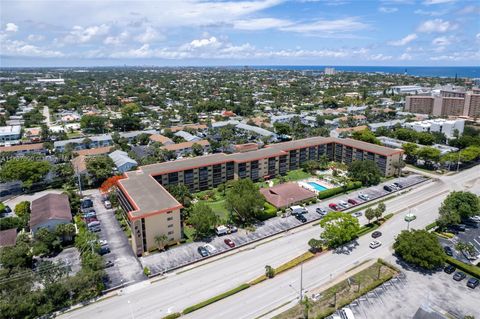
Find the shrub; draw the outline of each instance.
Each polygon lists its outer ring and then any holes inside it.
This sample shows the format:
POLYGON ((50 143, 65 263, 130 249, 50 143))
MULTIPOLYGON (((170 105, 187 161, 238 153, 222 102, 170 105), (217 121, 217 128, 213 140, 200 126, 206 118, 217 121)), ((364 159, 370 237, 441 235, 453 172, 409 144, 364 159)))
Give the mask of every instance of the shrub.
POLYGON ((323 199, 331 197, 344 192, 344 191, 348 191, 362 187, 362 183, 357 181, 355 182, 351 182, 347 184, 345 188, 343 187, 339 187, 328 189, 323 191, 318 194, 318 199, 323 199))
POLYGON ((189 307, 183 310, 184 315, 200 309, 213 303, 228 297, 237 293, 250 287, 250 285, 248 284, 243 284, 239 286, 226 292, 213 297, 197 304, 189 307))
POLYGON ((446 257, 446 262, 452 265, 470 275, 480 279, 480 267, 472 265, 467 264, 457 260, 451 257, 446 257))
POLYGON ((264 205, 264 209, 260 212, 258 213, 257 218, 258 219, 262 221, 272 218, 277 216, 277 210, 274 206, 267 202, 265 202, 264 205))
POLYGON ((437 226, 437 222, 432 222, 434 223, 429 224, 425 227, 425 231, 426 229, 427 231, 436 227, 437 226))
POLYGON ((150 269, 148 267, 144 267, 143 270, 144 275, 148 277, 151 273, 150 269))
POLYGON ((175 319, 181 317, 182 314, 177 312, 173 313, 172 313, 162 318, 163 319, 175 319))

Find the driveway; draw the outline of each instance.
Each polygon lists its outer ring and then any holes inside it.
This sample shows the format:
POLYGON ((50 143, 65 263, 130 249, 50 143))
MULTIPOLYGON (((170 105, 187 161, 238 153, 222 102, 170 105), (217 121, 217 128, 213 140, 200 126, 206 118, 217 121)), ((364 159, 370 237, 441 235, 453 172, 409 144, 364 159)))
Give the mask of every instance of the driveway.
POLYGON ((124 233, 115 217, 113 209, 107 210, 102 203, 100 194, 97 190, 89 197, 93 199, 94 204, 94 208, 97 213, 97 218, 101 224, 101 231, 98 233, 99 239, 107 241, 111 252, 104 255, 104 260, 114 261, 114 266, 106 269, 108 275, 110 280, 107 284, 107 288, 115 287, 120 285, 144 280, 143 270, 138 260, 134 254, 128 239, 124 233))
MULTIPOLYGON (((200 241, 182 245, 170 249, 165 252, 150 255, 139 258, 142 265, 149 268, 152 274, 157 274, 169 271, 204 259, 198 252, 198 247, 205 245, 207 243, 213 246, 217 251, 211 255, 217 255, 233 249, 227 246, 224 242, 225 239, 231 239, 235 244, 237 248, 265 238, 275 235, 279 233, 288 231, 304 224, 293 216, 284 218, 280 217, 275 217, 255 225, 255 230, 250 232, 242 229, 235 233, 224 236, 211 238, 209 241, 200 241)), ((371 201, 390 194, 391 193, 383 189, 384 185, 396 182, 400 183, 404 189, 423 182, 429 179, 419 175, 411 175, 411 176, 394 179, 376 186, 356 191, 311 205, 306 207, 308 211, 304 215, 307 220, 307 223, 320 220, 321 216, 315 212, 316 208, 323 207, 328 211, 332 211, 328 206, 328 204, 351 198, 355 198, 361 204, 366 202, 357 198, 360 193, 369 195, 371 201)), ((362 217, 359 221, 366 224, 366 219, 362 217)))

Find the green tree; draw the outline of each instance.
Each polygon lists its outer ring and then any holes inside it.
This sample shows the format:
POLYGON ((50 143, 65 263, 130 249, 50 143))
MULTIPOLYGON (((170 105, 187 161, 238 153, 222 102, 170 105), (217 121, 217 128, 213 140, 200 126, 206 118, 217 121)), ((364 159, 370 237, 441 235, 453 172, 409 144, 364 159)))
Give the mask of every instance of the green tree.
POLYGON ((183 184, 178 184, 176 185, 172 185, 167 187, 167 189, 171 195, 185 207, 189 207, 191 204, 192 197, 192 193, 187 185, 183 184))
POLYGON ((327 214, 320 222, 320 225, 323 229, 323 231, 320 236, 320 237, 328 247, 334 248, 339 246, 350 241, 356 237, 360 227, 358 219, 347 213, 337 212, 327 214))
POLYGON ((310 250, 314 253, 315 253, 322 250, 322 246, 323 242, 320 240, 313 238, 308 241, 308 245, 310 246, 310 250))
POLYGON ((443 249, 435 235, 424 230, 412 230, 410 231, 403 231, 397 236, 393 246, 395 253, 407 262, 421 267, 427 269, 432 269, 443 266, 445 259, 445 255, 443 249))
POLYGON ((76 229, 73 223, 68 223, 66 224, 60 224, 56 226, 55 231, 56 236, 57 236, 64 242, 71 242, 73 239, 76 233, 76 229))
POLYGON ((159 234, 154 237, 154 240, 157 245, 159 250, 163 250, 168 242, 168 237, 164 234, 159 234))
POLYGON ((2 164, 2 166, 0 169, 0 180, 5 182, 18 180, 22 181, 24 187, 29 188, 35 183, 42 181, 47 174, 51 168, 51 164, 46 161, 37 161, 24 158, 18 159, 12 159, 2 164))
POLYGON ((417 152, 419 148, 419 147, 417 144, 413 143, 406 143, 402 144, 402 149, 403 147, 406 157, 406 162, 409 163, 415 164, 417 160, 417 152))
POLYGON ((231 188, 227 193, 225 202, 227 209, 231 211, 240 221, 245 222, 254 218, 263 210, 264 199, 258 188, 249 178, 237 180, 231 183, 231 188))
POLYGON ((97 156, 86 159, 86 167, 89 174, 92 178, 94 184, 101 184, 103 181, 112 176, 112 170, 114 166, 114 162, 110 157, 106 156, 97 156))
POLYGON ((382 201, 381 204, 380 202, 375 210, 374 210, 377 221, 381 218, 383 214, 386 210, 386 206, 382 201))
POLYGON ((40 255, 49 254, 53 252, 57 252, 61 250, 61 244, 60 240, 55 233, 50 231, 46 228, 40 228, 34 235, 35 242, 33 251, 35 255, 40 255))
POLYGON ((213 228, 217 225, 218 221, 218 217, 209 206, 205 203, 199 202, 192 207, 192 211, 188 219, 188 223, 195 229, 195 237, 200 238, 205 237, 211 234, 213 228))
POLYGON ((266 265, 265 268, 265 276, 268 278, 273 278, 275 276, 275 272, 274 268, 269 265, 266 265))
POLYGON ((193 143, 192 146, 192 151, 193 155, 198 156, 203 155, 204 151, 203 147, 199 144, 197 143, 193 143))
POLYGON ((480 211, 480 199, 474 194, 470 192, 460 191, 454 191, 449 194, 442 203, 442 204, 439 210, 439 217, 437 220, 439 227, 444 228, 448 226, 460 223, 462 219, 465 219, 472 216, 478 215, 480 211))
POLYGON ((136 143, 138 143, 140 145, 147 145, 150 141, 150 137, 151 135, 147 133, 142 133, 138 135, 137 135, 135 139, 136 143))
POLYGON ((365 160, 363 161, 354 161, 349 165, 348 174, 349 177, 355 180, 362 182, 362 185, 367 186, 376 185, 380 182, 382 175, 380 170, 377 164, 370 160, 365 160))
POLYGON ((290 125, 286 123, 276 122, 273 125, 274 128, 276 133, 280 135, 290 135, 291 133, 291 129, 290 125))
POLYGON ((29 245, 25 243, 18 243, 12 247, 5 247, 0 250, 0 262, 3 268, 7 269, 10 271, 15 268, 29 268, 32 263, 32 256, 29 245))
POLYGON ((15 213, 18 217, 22 217, 27 216, 27 218, 30 214, 30 202, 28 201, 22 201, 16 205, 14 209, 15 213))
POLYGON ((80 121, 80 126, 82 130, 86 132, 98 134, 99 133, 104 133, 106 126, 107 120, 105 117, 94 115, 83 115, 80 121))
POLYGON ((379 140, 378 140, 373 132, 368 129, 364 129, 366 130, 358 131, 354 131, 352 134, 352 138, 358 140, 374 144, 378 144, 379 145, 381 144, 379 140))
POLYGON ((374 219, 376 215, 376 211, 372 208, 371 207, 367 208, 365 212, 365 216, 367 219, 369 223, 374 219))

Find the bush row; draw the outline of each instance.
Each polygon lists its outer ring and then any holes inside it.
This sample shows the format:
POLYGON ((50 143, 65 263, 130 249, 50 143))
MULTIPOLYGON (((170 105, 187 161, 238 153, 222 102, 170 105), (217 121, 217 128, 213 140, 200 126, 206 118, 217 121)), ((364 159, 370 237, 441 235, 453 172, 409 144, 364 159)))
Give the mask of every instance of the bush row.
POLYGON ((192 312, 223 299, 235 294, 250 287, 250 285, 248 284, 242 284, 242 285, 223 293, 206 300, 195 305, 189 307, 183 310, 184 315, 192 312))
POLYGON ((425 227, 425 231, 426 229, 427 231, 436 227, 437 226, 437 222, 432 222, 434 223, 429 224, 425 227))
POLYGON ((163 319, 174 319, 178 318, 183 314, 176 312, 174 313, 172 313, 162 318, 163 319))
POLYGON ((451 257, 447 257, 446 262, 467 273, 470 275, 480 279, 480 267, 472 265, 467 264, 457 260, 451 257))
POLYGON ((318 196, 319 199, 323 199, 331 197, 342 193, 348 191, 356 189, 362 187, 362 183, 358 181, 354 182, 351 182, 346 185, 346 187, 338 187, 325 190, 319 193, 318 196))

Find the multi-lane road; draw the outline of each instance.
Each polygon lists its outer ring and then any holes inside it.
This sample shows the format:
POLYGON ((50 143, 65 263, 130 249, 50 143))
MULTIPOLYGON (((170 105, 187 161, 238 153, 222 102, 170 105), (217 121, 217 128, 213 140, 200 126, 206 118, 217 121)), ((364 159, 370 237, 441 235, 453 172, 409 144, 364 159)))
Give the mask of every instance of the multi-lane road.
MULTIPOLYGON (((151 283, 147 281, 126 288, 118 295, 65 314, 61 318, 160 318, 172 312, 180 312, 185 308, 228 290, 263 274, 265 265, 277 266, 308 250, 307 241, 313 237, 318 237, 320 230, 318 226, 314 227, 307 225, 294 233, 286 234, 275 240, 265 242, 195 268, 167 275, 164 279, 151 283)), ((441 177, 437 180, 423 185, 404 195, 399 196, 387 202, 387 213, 393 212, 397 214, 382 226, 382 247, 372 250, 368 246, 369 236, 362 236, 348 254, 329 252, 306 263, 303 268, 303 288, 311 290, 325 283, 366 259, 391 256, 391 246, 396 235, 407 226, 403 218, 411 208, 416 210, 417 219, 411 223, 410 228, 422 228, 436 218, 440 204, 450 191, 465 189, 480 194, 480 168, 474 167, 455 175, 441 177)), ((188 315, 186 318, 256 318, 294 299, 299 293, 299 269, 297 268, 188 315)))

